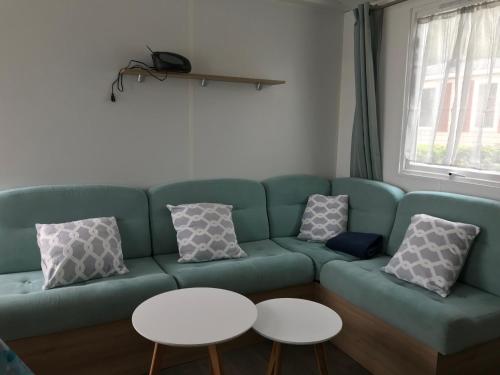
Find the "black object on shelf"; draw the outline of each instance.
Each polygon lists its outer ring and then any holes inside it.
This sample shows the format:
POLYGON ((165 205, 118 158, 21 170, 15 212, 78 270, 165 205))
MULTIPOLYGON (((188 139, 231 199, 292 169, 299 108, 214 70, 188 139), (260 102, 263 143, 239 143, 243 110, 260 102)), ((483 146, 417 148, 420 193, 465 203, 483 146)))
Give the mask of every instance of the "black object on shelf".
POLYGON ((182 73, 190 73, 192 68, 189 60, 185 57, 181 55, 175 53, 169 52, 153 52, 150 48, 153 64, 155 69, 159 71, 168 71, 182 73))

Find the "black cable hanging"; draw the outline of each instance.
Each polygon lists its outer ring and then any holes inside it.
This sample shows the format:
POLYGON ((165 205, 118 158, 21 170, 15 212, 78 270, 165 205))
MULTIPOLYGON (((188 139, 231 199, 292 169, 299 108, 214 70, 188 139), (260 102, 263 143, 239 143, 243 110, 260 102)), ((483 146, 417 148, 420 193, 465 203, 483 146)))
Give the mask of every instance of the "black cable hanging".
POLYGON ((110 98, 112 102, 116 102, 116 98, 115 91, 122 93, 124 92, 123 77, 123 73, 125 70, 136 69, 140 69, 150 76, 156 79, 161 82, 166 80, 168 76, 168 73, 161 73, 153 67, 141 61, 137 60, 131 59, 126 66, 120 69, 115 79, 111 85, 111 94, 110 98))

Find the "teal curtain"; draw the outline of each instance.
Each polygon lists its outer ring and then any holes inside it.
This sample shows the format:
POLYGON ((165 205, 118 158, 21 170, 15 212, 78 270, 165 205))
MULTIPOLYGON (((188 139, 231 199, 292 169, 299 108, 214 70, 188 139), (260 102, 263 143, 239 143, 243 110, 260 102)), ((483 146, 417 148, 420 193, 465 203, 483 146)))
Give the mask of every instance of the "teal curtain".
POLYGON ((354 33, 355 77, 356 105, 352 132, 351 153, 351 164, 350 171, 351 177, 358 177, 375 180, 382 180, 382 165, 380 141, 378 98, 378 70, 383 20, 383 10, 370 8, 369 2, 358 6, 354 11, 356 20, 354 33))

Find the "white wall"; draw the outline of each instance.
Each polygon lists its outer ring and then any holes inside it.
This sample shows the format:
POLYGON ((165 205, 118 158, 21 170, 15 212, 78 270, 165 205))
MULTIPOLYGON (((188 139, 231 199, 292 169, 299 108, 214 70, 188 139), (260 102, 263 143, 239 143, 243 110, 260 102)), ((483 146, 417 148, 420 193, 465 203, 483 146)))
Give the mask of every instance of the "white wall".
POLYGON ((329 8, 291 4, 270 0, 1 0, 0 8, 0 188, 28 185, 96 183, 146 186, 191 178, 238 177, 259 179, 286 173, 307 173, 331 176, 335 173, 337 109, 342 29, 342 14, 329 8), (205 89, 198 83, 172 79, 162 84, 150 78, 140 85, 131 76, 125 81, 126 91, 114 104, 109 101, 109 86, 117 71, 132 57, 148 61, 145 43, 158 50, 175 51, 190 57, 195 71, 215 74, 244 75, 287 80, 287 84, 256 91, 252 86, 211 82, 205 89))
MULTIPOLYGON (((411 0, 385 9, 382 43, 381 69, 381 114, 384 181, 397 185, 408 191, 419 190, 427 190, 446 191, 487 197, 496 199, 500 199, 500 189, 452 181, 402 175, 398 173, 398 169, 403 111, 404 89, 407 47, 410 28, 411 8, 418 7, 428 4, 430 0, 411 0)), ((337 176, 349 176, 350 144, 354 106, 355 106, 353 60, 353 33, 354 17, 347 13, 344 17, 344 26, 341 93, 340 97, 338 141, 337 176)))

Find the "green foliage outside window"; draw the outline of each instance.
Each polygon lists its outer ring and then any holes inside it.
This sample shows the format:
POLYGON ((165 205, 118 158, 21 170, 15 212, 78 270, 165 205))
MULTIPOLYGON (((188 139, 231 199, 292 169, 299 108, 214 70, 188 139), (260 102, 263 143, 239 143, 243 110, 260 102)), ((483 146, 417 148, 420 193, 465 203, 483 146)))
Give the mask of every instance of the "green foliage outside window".
MULTIPOLYGON (((480 161, 479 165, 474 165, 475 168, 486 170, 500 171, 500 144, 495 145, 482 146, 480 150, 480 161)), ((430 145, 425 144, 417 145, 417 150, 416 161, 419 162, 440 165, 445 165, 444 161, 446 154, 446 145, 434 145, 431 160, 428 160, 430 145)), ((472 166, 474 148, 470 146, 459 146, 456 159, 452 166, 468 168, 472 166)))

